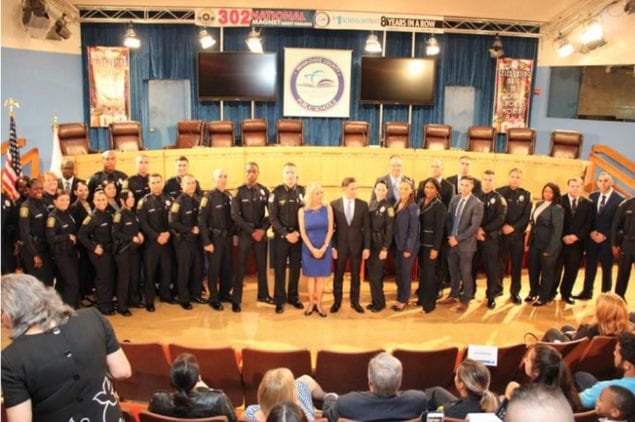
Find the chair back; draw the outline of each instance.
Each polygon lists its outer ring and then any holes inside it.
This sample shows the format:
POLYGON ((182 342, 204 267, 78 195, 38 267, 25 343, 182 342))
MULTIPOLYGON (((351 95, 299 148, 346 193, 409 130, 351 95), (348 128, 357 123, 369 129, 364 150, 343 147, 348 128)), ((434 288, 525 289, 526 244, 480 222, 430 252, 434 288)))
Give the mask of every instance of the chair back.
POLYGON ((302 146, 304 143, 304 123, 302 120, 294 119, 281 119, 276 122, 276 140, 277 144, 287 146, 302 146))
POLYGON ((66 156, 83 155, 91 152, 88 131, 87 123, 65 123, 58 125, 58 136, 62 155, 66 156))
POLYGON ((225 416, 218 416, 203 418, 188 418, 174 417, 164 416, 159 414, 153 413, 147 410, 141 410, 139 413, 139 418, 140 422, 182 422, 186 421, 191 422, 227 422, 230 420, 225 416))
POLYGON ((353 391, 363 391, 368 389, 368 366, 369 362, 374 356, 383 351, 381 348, 376 350, 360 352, 340 352, 319 350, 317 355, 316 370, 316 380, 325 391, 335 392, 339 394, 343 394, 353 391))
POLYGON ((498 350, 497 366, 488 366, 491 375, 490 390, 500 394, 504 393, 507 384, 511 381, 515 381, 519 375, 519 369, 521 366, 522 360, 527 350, 527 346, 524 343, 505 347, 499 347, 498 350))
POLYGON ((384 146, 388 148, 409 148, 410 128, 410 124, 406 122, 389 122, 384 124, 384 146))
POLYGON ((111 149, 119 151, 138 151, 143 149, 141 124, 137 121, 128 121, 124 122, 114 122, 109 124, 109 129, 111 149))
POLYGON ((582 148, 583 138, 583 134, 578 131, 560 130, 552 131, 551 138, 550 156, 558 158, 569 158, 578 159, 582 148))
MULTIPOLYGON (((132 411, 128 409, 121 407, 121 411, 123 418, 124 422, 136 422, 136 419, 132 411)), ((5 420, 7 419, 2 419, 5 420)))
POLYGON ((268 143, 268 127, 266 119, 246 119, 241 122, 241 140, 242 146, 250 147, 251 146, 266 146, 268 143))
POLYGON ((468 128, 468 151, 481 152, 494 152, 496 132, 494 127, 484 126, 472 126, 468 128))
POLYGON ((439 386, 447 388, 453 384, 455 366, 459 350, 456 346, 451 348, 429 351, 416 351, 400 349, 396 349, 391 353, 402 363, 403 371, 402 385, 401 389, 405 390, 412 389, 423 390, 430 387, 439 386))
POLYGON ((567 342, 561 344, 567 344, 576 343, 575 347, 569 349, 565 355, 561 353, 566 364, 570 369, 573 374, 577 367, 580 360, 586 351, 591 340, 587 336, 581 339, 574 342, 567 342))
POLYGON ((449 149, 451 145, 452 127, 448 125, 440 124, 429 124, 424 126, 424 138, 423 145, 424 149, 433 150, 445 150, 449 149))
POLYGON ((597 417, 599 416, 596 412, 594 408, 593 410, 585 411, 587 412, 574 413, 574 421, 577 422, 597 422, 599 418, 597 417))
POLYGON ((529 155, 533 155, 534 153, 536 134, 535 130, 531 128, 508 128, 506 135, 506 153, 510 154, 529 155))
POLYGON ((192 147, 204 145, 203 121, 199 120, 185 120, 177 122, 177 130, 175 148, 192 148, 192 147))
POLYGON ((595 376, 598 380, 605 380, 617 378, 618 376, 614 363, 613 353, 617 342, 617 338, 610 336, 596 336, 591 339, 586 350, 580 359, 575 370, 577 372, 582 371, 590 373, 595 376))
POLYGON ((342 124, 342 134, 341 145, 349 147, 363 147, 368 146, 369 140, 368 136, 369 132, 369 123, 365 121, 344 121, 342 124))
POLYGON ((132 370, 132 374, 129 378, 116 381, 116 390, 121 400, 129 400, 149 402, 154 392, 158 390, 172 390, 170 378, 170 364, 166 355, 166 352, 161 344, 157 343, 137 343, 121 342, 120 345, 130 363, 132 370))
POLYGON ((213 121, 207 122, 206 127, 207 132, 208 144, 211 147, 230 147, 234 146, 235 139, 234 134, 234 126, 233 121, 225 120, 220 121, 213 121))

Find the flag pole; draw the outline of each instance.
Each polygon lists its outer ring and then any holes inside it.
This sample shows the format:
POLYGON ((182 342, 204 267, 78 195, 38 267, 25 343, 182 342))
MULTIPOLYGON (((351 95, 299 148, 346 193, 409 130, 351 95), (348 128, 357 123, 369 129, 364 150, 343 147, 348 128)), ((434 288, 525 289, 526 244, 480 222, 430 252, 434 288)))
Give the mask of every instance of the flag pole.
POLYGON ((62 177, 61 170, 62 160, 63 162, 59 139, 58 130, 59 130, 58 117, 56 112, 53 117, 53 123, 52 127, 53 135, 53 141, 51 158, 50 169, 51 172, 55 173, 58 177, 62 177))
POLYGON ((4 107, 8 107, 9 109, 9 115, 13 115, 14 108, 19 108, 20 106, 19 101, 12 97, 10 97, 4 101, 4 107))

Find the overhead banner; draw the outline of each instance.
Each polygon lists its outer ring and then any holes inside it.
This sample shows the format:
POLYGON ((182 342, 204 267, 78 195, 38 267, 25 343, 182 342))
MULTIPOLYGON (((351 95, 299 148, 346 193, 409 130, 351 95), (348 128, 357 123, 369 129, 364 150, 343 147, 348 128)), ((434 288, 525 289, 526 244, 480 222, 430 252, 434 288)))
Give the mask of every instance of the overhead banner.
POLYGON ((439 33, 443 32, 443 17, 435 16, 407 15, 354 12, 328 11, 321 11, 319 10, 315 12, 314 21, 314 28, 322 29, 361 30, 416 32, 439 33))
POLYGON ((252 16, 251 25, 257 27, 312 27, 313 23, 314 11, 304 10, 274 9, 252 9, 252 16))
POLYGON ((493 125, 499 133, 506 133, 508 128, 525 128, 528 124, 528 117, 531 95, 532 78, 533 68, 533 60, 527 59, 500 58, 497 60, 493 118, 493 125))
POLYGON ((284 48, 284 85, 283 112, 285 116, 308 117, 331 117, 348 118, 350 114, 350 97, 352 50, 313 49, 284 48))
POLYGON ((107 127, 110 123, 130 120, 129 49, 124 47, 110 47, 88 46, 88 58, 90 105, 90 127, 107 127))

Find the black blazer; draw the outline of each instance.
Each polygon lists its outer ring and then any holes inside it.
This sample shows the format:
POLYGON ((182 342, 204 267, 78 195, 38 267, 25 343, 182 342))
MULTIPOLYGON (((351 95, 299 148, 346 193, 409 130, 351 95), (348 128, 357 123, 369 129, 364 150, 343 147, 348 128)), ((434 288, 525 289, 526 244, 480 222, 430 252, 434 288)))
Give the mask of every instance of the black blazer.
POLYGON ((385 422, 402 421, 419 417, 427 410, 428 404, 427 396, 423 391, 413 390, 406 391, 399 391, 396 395, 387 397, 378 395, 369 391, 361 392, 351 392, 334 399, 329 394, 325 399, 323 405, 323 416, 331 422, 336 422, 340 417, 360 421, 380 421, 385 422))
POLYGON ((334 218, 334 223, 333 246, 340 253, 348 252, 352 254, 361 254, 363 249, 370 249, 370 220, 368 204, 364 201, 359 199, 355 199, 354 213, 350 227, 347 223, 344 208, 343 198, 339 198, 331 202, 334 218))
POLYGON ((197 418, 207 418, 217 416, 226 416, 230 422, 237 422, 237 417, 233 406, 223 391, 202 387, 198 387, 187 394, 191 401, 192 405, 191 409, 185 415, 177 409, 174 402, 174 393, 162 391, 155 392, 152 397, 148 409, 151 412, 166 416, 188 419, 197 418))
MULTIPOLYGON (((552 203, 535 219, 535 208, 532 214, 531 222, 532 226, 528 244, 533 245, 542 251, 551 254, 557 254, 562 244, 561 242, 564 220, 564 211, 561 205, 552 203)), ((536 205, 536 209, 541 205, 544 201, 539 201, 536 205)))
POLYGON ((588 199, 582 196, 578 196, 578 202, 575 215, 572 212, 569 196, 565 194, 561 199, 561 203, 564 210, 564 220, 562 236, 573 234, 577 236, 579 240, 578 244, 582 244, 589 234, 593 220, 593 216, 594 212, 593 207, 593 203, 588 199))
POLYGON ((445 222, 447 209, 440 199, 435 199, 425 206, 422 201, 420 212, 420 242, 423 247, 435 250, 439 252, 444 238, 445 222))
MULTIPOLYGON (((74 176, 71 184, 70 199, 70 203, 73 204, 76 200, 77 198, 74 192, 78 183, 81 182, 86 183, 84 180, 74 176)), ((63 182, 64 178, 59 178, 58 181, 58 189, 64 190, 63 182)))
MULTIPOLYGON (((442 178, 440 184, 440 188, 439 195, 441 200, 446 208, 447 209, 456 189, 454 185, 450 183, 446 178, 442 178)), ((424 191, 424 179, 419 184, 417 189, 416 196, 417 203, 421 204, 424 200, 425 196, 424 191)))
POLYGON ((419 227, 419 207, 413 202, 403 209, 396 212, 394 226, 394 247, 400 252, 409 252, 412 254, 417 254, 419 245, 418 239, 419 227))
POLYGON ((606 203, 600 212, 597 212, 598 207, 601 200, 601 195, 599 191, 592 192, 588 198, 593 202, 594 218, 591 231, 598 231, 608 238, 610 239, 612 223, 619 204, 624 200, 624 197, 616 191, 614 189, 610 196, 606 199, 606 203))
MULTIPOLYGON (((453 185, 454 190, 453 191, 454 194, 459 194, 458 177, 458 175, 454 175, 452 176, 451 176, 446 179, 449 183, 453 185)), ((474 186, 472 192, 474 194, 480 194, 481 190, 481 184, 480 180, 472 176, 474 180, 474 186)))

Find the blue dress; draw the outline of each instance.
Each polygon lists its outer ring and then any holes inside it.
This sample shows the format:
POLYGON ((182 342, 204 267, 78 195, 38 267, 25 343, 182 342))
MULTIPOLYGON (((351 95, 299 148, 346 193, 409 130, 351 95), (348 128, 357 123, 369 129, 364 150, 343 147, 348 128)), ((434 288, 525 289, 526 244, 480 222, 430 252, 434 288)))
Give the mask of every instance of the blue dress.
MULTIPOLYGON (((313 246, 319 249, 323 244, 328 231, 328 210, 326 206, 323 206, 316 210, 304 209, 304 223, 307 236, 313 246)), ((302 270, 304 275, 308 277, 328 277, 331 273, 331 246, 330 244, 325 253, 321 259, 315 259, 303 241, 302 246, 302 270)))

